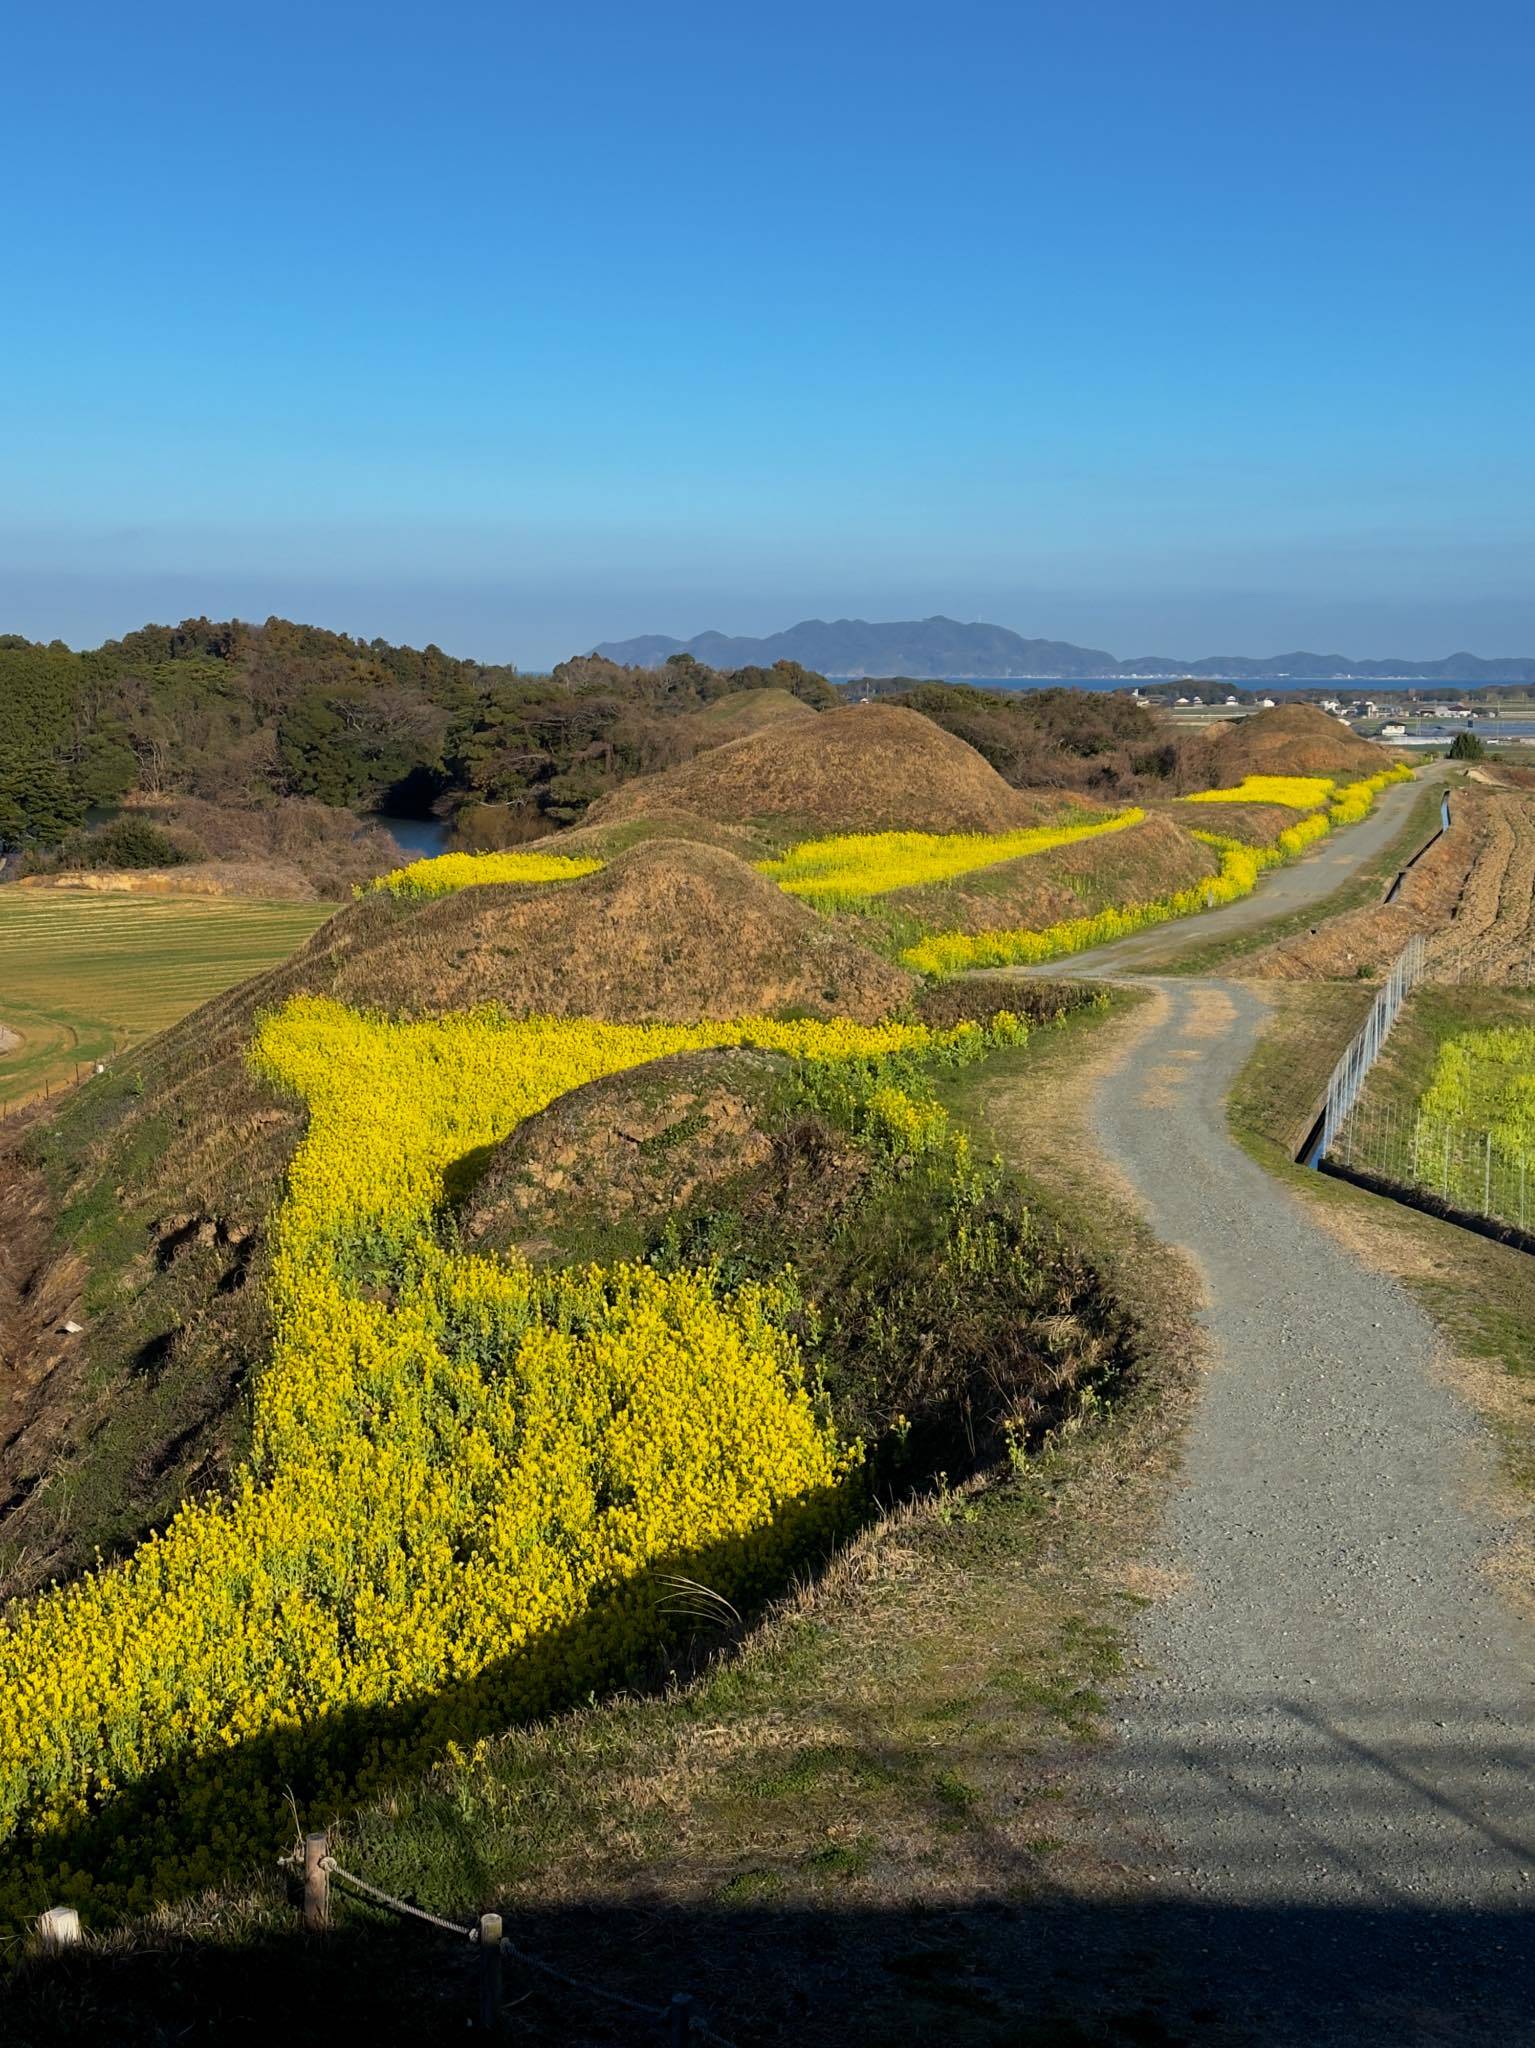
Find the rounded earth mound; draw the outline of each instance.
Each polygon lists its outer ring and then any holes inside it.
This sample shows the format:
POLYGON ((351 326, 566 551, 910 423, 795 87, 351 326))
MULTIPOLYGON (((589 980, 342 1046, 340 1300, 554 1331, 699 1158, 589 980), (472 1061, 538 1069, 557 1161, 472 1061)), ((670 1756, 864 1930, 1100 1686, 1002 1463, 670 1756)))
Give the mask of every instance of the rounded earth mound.
POLYGON ((629 848, 598 873, 545 887, 480 886, 390 915, 375 903, 363 903, 328 926, 334 970, 326 991, 345 1003, 421 1013, 499 1003, 515 1013, 597 1016, 617 1021, 693 1021, 792 1011, 871 1023, 906 1001, 912 977, 832 927, 732 853, 696 842, 652 838, 629 848))
POLYGON ((706 818, 734 823, 753 819, 815 834, 830 828, 870 831, 991 832, 1041 823, 1061 807, 1058 798, 1015 791, 973 748, 916 712, 893 705, 851 705, 808 719, 796 719, 711 750, 677 767, 631 781, 601 800, 587 813, 587 824, 604 825, 645 817, 658 808, 681 808, 706 818))
MULTIPOLYGON (((1273 774, 1290 776, 1327 775, 1346 780, 1362 778, 1380 772, 1399 757, 1372 741, 1360 738, 1333 716, 1311 705, 1277 707, 1213 730, 1198 743, 1204 753, 1198 769, 1202 787, 1236 787, 1249 775, 1273 774)), ((1191 746, 1190 759, 1198 759, 1191 746)))

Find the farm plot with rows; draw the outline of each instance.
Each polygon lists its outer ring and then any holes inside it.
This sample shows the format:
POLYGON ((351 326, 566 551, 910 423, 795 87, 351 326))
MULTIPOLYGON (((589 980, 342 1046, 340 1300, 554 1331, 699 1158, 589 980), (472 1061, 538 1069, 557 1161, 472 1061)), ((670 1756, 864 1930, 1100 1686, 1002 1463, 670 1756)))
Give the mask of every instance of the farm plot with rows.
POLYGON ((1535 795, 1520 789, 1468 788, 1452 800, 1465 825, 1466 844, 1458 873, 1447 877, 1449 899, 1441 929, 1430 940, 1431 973, 1435 979, 1529 987, 1535 980, 1535 795))
POLYGON ((77 1067, 106 1059, 171 1024, 203 1001, 288 957, 334 910, 331 904, 259 901, 229 897, 112 896, 10 886, 0 891, 0 1023, 20 1041, 0 1055, 0 1112, 73 1078, 77 1067))

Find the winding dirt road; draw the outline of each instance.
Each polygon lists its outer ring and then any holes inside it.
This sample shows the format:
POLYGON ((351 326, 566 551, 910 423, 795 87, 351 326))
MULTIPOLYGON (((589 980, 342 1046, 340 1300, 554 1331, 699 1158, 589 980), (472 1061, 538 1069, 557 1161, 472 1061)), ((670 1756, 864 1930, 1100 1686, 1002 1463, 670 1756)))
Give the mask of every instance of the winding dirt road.
MULTIPOLYGON (((1095 1118, 1102 1149, 1132 1183, 1159 1238, 1185 1249, 1203 1277, 1213 1366, 1195 1413, 1157 1559, 1169 1592, 1147 1609, 1137 1646, 1143 1671, 1118 1708, 1117 1737, 1092 1779, 1137 1911, 1133 1940, 1161 1950, 1150 1999, 1166 2038, 1280 2045, 1535 2042, 1535 1627, 1497 1592, 1483 1565, 1498 1538, 1496 1454, 1487 1432, 1436 1371, 1437 1333, 1398 1284, 1367 1269, 1232 1140, 1225 1101, 1266 1020, 1262 995, 1251 987, 1190 978, 1152 982, 1158 1012, 1136 1051, 1101 1083, 1095 1118)), ((1390 836, 1381 829, 1337 846, 1357 867, 1390 836)), ((1103 974, 1127 965, 1133 941, 1087 963, 1103 974)), ((1099 1962, 1135 1977, 1138 1966, 1104 1948, 1099 1962)), ((1277 885, 1252 902, 1277 910, 1277 885)), ((1274 880, 1307 877, 1308 862, 1274 880)))

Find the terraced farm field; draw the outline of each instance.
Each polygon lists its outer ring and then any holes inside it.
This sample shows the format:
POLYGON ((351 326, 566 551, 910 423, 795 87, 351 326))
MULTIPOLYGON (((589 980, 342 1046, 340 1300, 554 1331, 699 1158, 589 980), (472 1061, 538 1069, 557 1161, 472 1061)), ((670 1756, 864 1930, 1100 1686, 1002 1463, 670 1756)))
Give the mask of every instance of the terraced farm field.
POLYGON ((332 913, 334 905, 206 897, 112 896, 10 887, 0 888, 0 1028, 0 1113, 73 1078, 77 1065, 108 1058, 160 1030, 223 989, 283 959, 332 913))
POLYGON ((1535 977, 1535 796, 1517 789, 1467 790, 1457 800, 1459 814, 1472 829, 1469 856, 1454 875, 1448 922, 1430 942, 1431 978, 1528 986, 1535 977))

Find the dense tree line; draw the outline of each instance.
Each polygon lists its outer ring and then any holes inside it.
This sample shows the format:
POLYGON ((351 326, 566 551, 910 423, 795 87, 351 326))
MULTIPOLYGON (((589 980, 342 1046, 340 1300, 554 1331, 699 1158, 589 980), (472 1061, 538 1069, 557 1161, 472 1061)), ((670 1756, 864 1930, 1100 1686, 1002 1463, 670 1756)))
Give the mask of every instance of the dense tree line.
POLYGON ((702 742, 684 717, 731 693, 764 688, 785 689, 819 708, 838 701, 825 680, 791 663, 720 674, 683 655, 654 670, 626 669, 592 656, 563 664, 546 678, 451 657, 432 645, 420 650, 271 619, 261 626, 194 618, 174 627, 151 626, 87 652, 0 636, 0 849, 58 844, 90 809, 132 793, 245 807, 297 796, 352 809, 400 812, 493 807, 504 836, 527 836, 575 821, 593 799, 625 778, 684 758, 702 742))
POLYGON ((43 648, 10 636, 0 639, 0 848, 32 839, 58 839, 81 821, 90 805, 111 802, 135 785, 138 764, 117 721, 108 715, 99 679, 82 665, 80 658, 58 643, 43 648))
POLYGON ((846 686, 851 694, 875 694, 923 713, 976 749, 1004 778, 1016 786, 1056 787, 1108 799, 1150 793, 1174 794, 1184 788, 1182 750, 1168 728, 1121 693, 1062 688, 998 691, 896 678, 877 683, 846 686))

